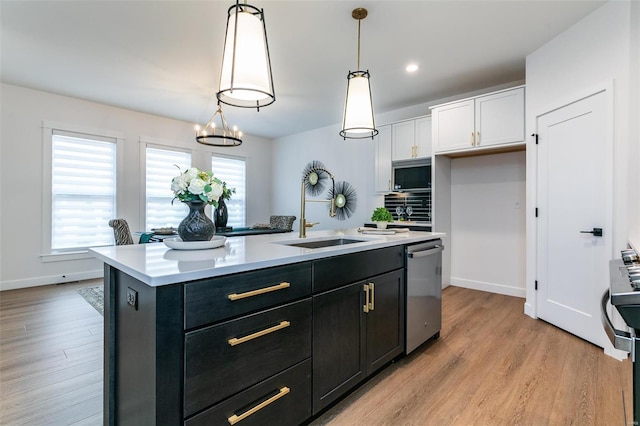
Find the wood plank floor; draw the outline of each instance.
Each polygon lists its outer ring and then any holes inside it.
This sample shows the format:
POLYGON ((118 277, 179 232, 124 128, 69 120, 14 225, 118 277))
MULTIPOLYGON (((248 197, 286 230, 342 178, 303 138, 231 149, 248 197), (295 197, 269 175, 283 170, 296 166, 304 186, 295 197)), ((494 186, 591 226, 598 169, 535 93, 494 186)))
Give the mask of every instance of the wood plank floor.
MULTIPOLYGON (((452 287, 443 291, 443 326, 440 340, 428 343, 384 370, 314 421, 313 425, 561 425, 622 425, 631 423, 631 362, 619 362, 605 355, 602 350, 542 321, 534 320, 523 314, 523 299, 452 287), (627 411, 627 420, 623 414, 623 390, 627 411)), ((96 281, 0 292, 0 425, 102 425, 102 317, 75 292, 76 288, 97 285, 96 281)))

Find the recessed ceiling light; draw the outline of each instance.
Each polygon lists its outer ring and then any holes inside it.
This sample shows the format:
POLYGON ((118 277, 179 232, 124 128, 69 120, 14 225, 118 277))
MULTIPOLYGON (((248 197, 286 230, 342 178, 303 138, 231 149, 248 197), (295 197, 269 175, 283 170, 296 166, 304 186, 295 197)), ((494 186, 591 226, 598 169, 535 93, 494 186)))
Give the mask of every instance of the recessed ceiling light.
POLYGON ((407 72, 412 73, 418 70, 418 68, 419 68, 417 64, 411 64, 407 65, 406 68, 405 68, 407 72))

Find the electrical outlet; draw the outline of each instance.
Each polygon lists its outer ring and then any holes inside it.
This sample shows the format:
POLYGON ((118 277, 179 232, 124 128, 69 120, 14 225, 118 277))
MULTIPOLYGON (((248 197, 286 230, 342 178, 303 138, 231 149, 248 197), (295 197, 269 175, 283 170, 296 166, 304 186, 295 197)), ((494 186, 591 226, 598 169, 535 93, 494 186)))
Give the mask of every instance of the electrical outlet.
POLYGON ((131 306, 136 310, 138 310, 138 292, 128 287, 127 290, 127 303, 131 306))

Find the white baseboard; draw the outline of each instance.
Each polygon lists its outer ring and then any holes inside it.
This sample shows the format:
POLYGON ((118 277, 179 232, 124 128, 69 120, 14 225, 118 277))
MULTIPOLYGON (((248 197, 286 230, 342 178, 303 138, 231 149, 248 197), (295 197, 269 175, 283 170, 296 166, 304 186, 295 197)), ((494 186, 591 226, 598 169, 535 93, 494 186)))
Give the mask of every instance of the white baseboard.
POLYGON ((523 298, 526 298, 526 290, 522 288, 507 286, 499 284, 483 282, 451 277, 450 284, 454 286, 489 292, 494 293, 523 298))
POLYGON ((534 319, 537 319, 537 316, 533 307, 530 303, 525 303, 524 306, 524 313, 530 317, 534 319))
POLYGON ((103 277, 104 271, 102 270, 89 271, 76 273, 71 273, 63 275, 56 275, 39 277, 27 279, 19 280, 4 281, 0 282, 0 291, 10 290, 24 288, 55 284, 91 279, 99 278, 103 277))

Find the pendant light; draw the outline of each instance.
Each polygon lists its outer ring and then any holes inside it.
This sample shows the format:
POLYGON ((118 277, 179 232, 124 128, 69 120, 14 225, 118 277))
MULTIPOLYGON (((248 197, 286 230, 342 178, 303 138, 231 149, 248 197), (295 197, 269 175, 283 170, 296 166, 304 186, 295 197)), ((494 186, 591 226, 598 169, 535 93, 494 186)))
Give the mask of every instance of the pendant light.
POLYGON ((269 105, 275 101, 275 96, 263 10, 247 4, 241 4, 236 0, 236 5, 229 7, 225 39, 222 68, 217 98, 220 102, 233 106, 248 108, 259 108, 269 105))
POLYGON ((231 147, 241 145, 242 143, 242 132, 239 131, 235 125, 232 130, 229 127, 222 111, 223 110, 218 102, 218 107, 216 111, 205 126, 201 130, 200 126, 196 126, 196 141, 201 144, 213 146, 231 147), (215 123, 217 118, 219 125, 215 123))
POLYGON ((354 139, 373 137, 378 134, 375 124, 370 85, 370 75, 368 70, 364 71, 360 70, 360 28, 361 20, 367 17, 368 11, 363 8, 357 8, 352 11, 352 17, 358 21, 358 34, 357 65, 358 71, 350 71, 347 77, 348 81, 344 112, 342 129, 339 134, 345 139, 347 138, 354 139))

